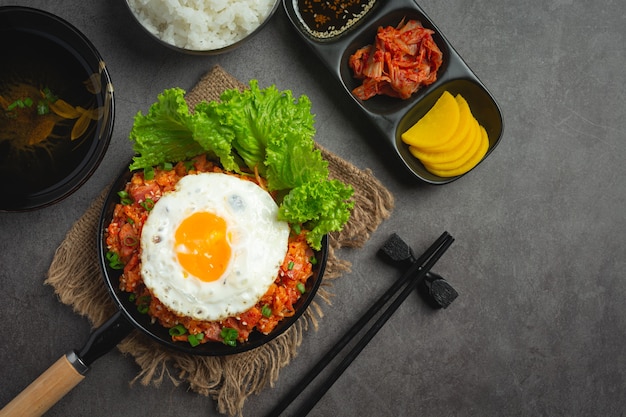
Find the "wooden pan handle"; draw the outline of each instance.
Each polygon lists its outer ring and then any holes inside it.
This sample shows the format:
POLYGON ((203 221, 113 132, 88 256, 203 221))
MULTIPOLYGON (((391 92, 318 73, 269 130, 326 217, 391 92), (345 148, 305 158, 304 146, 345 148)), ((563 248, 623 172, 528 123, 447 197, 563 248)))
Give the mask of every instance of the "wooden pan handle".
POLYGON ((70 352, 59 359, 9 403, 0 411, 0 417, 32 417, 41 416, 84 379, 84 373, 88 368, 81 364, 74 352, 70 352))

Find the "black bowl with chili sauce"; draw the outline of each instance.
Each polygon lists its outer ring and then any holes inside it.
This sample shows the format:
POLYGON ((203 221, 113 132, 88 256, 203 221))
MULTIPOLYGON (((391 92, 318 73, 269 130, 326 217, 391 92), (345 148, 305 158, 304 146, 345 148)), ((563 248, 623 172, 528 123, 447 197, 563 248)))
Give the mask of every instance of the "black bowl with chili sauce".
POLYGON ((127 321, 152 339, 165 346, 177 351, 195 355, 214 356, 221 356, 245 352, 263 345, 273 340, 282 334, 300 318, 313 300, 322 281, 328 255, 328 239, 325 235, 322 241, 322 248, 318 251, 313 251, 316 261, 313 266, 312 275, 306 282, 304 293, 294 305, 295 313, 279 322, 275 328, 267 335, 255 330, 251 332, 247 341, 232 347, 221 342, 208 342, 193 346, 186 342, 178 341, 173 341, 168 329, 153 321, 152 317, 139 309, 129 293, 120 289, 120 280, 123 270, 112 268, 111 263, 107 256, 106 231, 113 217, 116 204, 120 202, 119 191, 123 190, 134 173, 125 167, 109 190, 104 203, 99 224, 98 252, 106 286, 116 306, 127 321))
POLYGON ((481 162, 489 156, 498 144, 503 134, 503 120, 499 106, 494 98, 485 86, 473 72, 434 23, 413 0, 397 0, 391 1, 375 0, 316 2, 305 0, 283 0, 283 5, 292 24, 303 40, 323 62, 335 77, 353 103, 370 121, 385 139, 386 145, 398 158, 411 175, 422 182, 437 185, 449 183, 466 174, 450 177, 440 177, 429 172, 420 161, 410 153, 408 147, 401 139, 401 135, 424 115, 434 104, 445 90, 455 95, 460 94, 466 99, 475 118, 485 129, 489 137, 489 147, 481 162), (359 99, 352 91, 362 82, 355 78, 349 63, 350 57, 360 48, 373 43, 379 27, 397 27, 402 21, 417 20, 426 28, 434 31, 433 39, 442 53, 442 62, 438 69, 436 81, 420 88, 407 99, 378 95, 366 100, 359 99), (334 9, 343 9, 348 17, 342 20, 351 23, 337 26, 336 15, 327 6, 332 5, 334 9), (321 2, 326 4, 321 17, 313 18, 321 2))

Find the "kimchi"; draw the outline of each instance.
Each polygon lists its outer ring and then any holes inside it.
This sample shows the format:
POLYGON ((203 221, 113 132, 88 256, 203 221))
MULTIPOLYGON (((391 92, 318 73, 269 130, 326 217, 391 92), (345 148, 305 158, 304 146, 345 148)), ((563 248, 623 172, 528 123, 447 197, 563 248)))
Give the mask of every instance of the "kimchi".
POLYGON ((436 32, 426 28, 417 20, 402 21, 397 27, 379 27, 374 43, 358 49, 349 59, 349 65, 353 72, 356 79, 363 80, 361 85, 353 89, 353 94, 361 100, 366 100, 377 95, 384 95, 406 99, 422 87, 434 83, 437 78, 437 72, 442 63, 442 53, 432 36, 436 32))

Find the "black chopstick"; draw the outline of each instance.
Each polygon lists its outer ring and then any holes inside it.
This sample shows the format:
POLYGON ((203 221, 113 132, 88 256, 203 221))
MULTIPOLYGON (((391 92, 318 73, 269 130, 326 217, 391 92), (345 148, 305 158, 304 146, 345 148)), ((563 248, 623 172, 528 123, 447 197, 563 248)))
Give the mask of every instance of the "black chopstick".
POLYGON ((454 238, 445 231, 388 290, 383 294, 351 328, 291 390, 275 408, 266 417, 278 417, 333 359, 365 326, 383 307, 407 282, 411 281, 395 300, 381 315, 327 379, 303 404, 294 415, 301 417, 306 416, 309 412, 363 349, 419 283, 453 242, 454 238))

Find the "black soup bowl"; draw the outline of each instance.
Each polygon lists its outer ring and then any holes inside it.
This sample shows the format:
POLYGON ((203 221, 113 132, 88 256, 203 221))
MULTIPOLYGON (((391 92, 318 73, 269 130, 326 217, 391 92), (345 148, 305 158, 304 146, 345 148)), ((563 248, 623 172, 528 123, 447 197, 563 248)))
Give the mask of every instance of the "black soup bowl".
POLYGON ((4 179, 0 184, 1 203, 0 211, 24 211, 46 207, 67 197, 85 183, 99 165, 109 145, 114 123, 114 104, 112 83, 104 60, 91 42, 78 29, 59 17, 41 10, 16 6, 0 6, 0 53, 2 60, 0 67, 0 176, 4 179))

